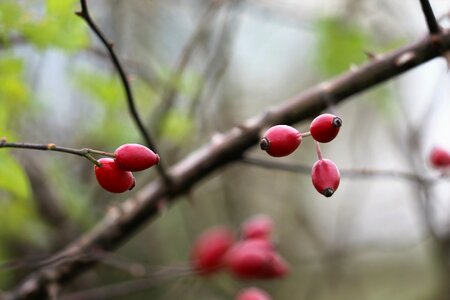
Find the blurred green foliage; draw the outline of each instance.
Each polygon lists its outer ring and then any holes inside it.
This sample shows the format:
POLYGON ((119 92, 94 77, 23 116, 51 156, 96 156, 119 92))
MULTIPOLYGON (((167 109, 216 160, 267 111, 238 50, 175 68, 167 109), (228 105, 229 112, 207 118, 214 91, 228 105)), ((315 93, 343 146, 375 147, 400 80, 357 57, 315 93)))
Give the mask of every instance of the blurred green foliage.
POLYGON ((352 64, 361 64, 366 58, 366 57, 363 51, 370 46, 370 40, 367 34, 358 27, 352 26, 339 19, 323 19, 318 22, 316 27, 318 32, 318 43, 316 61, 321 71, 330 76, 336 75, 349 69, 352 64))

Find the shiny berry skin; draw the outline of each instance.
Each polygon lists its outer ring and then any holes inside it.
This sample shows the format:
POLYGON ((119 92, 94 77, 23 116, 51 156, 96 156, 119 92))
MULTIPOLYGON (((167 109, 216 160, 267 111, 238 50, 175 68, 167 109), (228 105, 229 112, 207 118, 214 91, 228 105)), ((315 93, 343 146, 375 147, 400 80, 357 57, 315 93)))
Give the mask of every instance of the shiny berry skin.
POLYGON ((296 129, 290 126, 284 125, 277 125, 268 129, 265 133, 263 137, 260 142, 260 148, 265 151, 270 155, 274 157, 281 157, 286 156, 290 154, 296 150, 302 141, 302 137, 300 132, 296 129))
POLYGON ((118 167, 124 170, 129 171, 141 171, 153 166, 159 163, 160 157, 156 154, 150 149, 142 145, 138 144, 124 144, 117 148, 114 153, 115 157, 114 159, 118 167))
POLYGON ((273 223, 271 218, 265 215, 257 215, 245 221, 241 228, 242 234, 243 239, 269 239, 273 229, 273 223))
POLYGON ((443 148, 435 146, 431 151, 430 153, 430 157, 429 157, 431 165, 436 168, 445 168, 450 166, 450 152, 449 152, 443 148))
POLYGON ((334 162, 330 160, 326 159, 323 159, 316 161, 312 168, 312 172, 311 176, 312 178, 312 182, 317 191, 327 197, 332 196, 337 189, 339 185, 340 181, 340 174, 338 169, 334 162))
POLYGON ((317 141, 323 143, 327 143, 333 140, 337 135, 342 125, 342 119, 331 114, 321 114, 312 121, 310 127, 310 132, 312 137, 317 141))
POLYGON ((194 244, 191 256, 191 262, 194 269, 204 275, 210 274, 219 269, 223 266, 223 259, 228 250, 230 249, 234 242, 234 237, 231 231, 224 227, 215 227, 203 232, 197 239, 194 244))
POLYGON ((102 165, 100 166, 94 166, 94 170, 96 178, 101 187, 110 192, 115 193, 121 193, 132 189, 135 185, 135 179, 132 173, 118 168, 114 160, 110 158, 102 158, 97 161, 102 165))
POLYGON ((267 279, 283 277, 288 273, 288 265, 275 251, 272 246, 267 240, 255 239, 253 240, 244 240, 234 245, 229 251, 226 257, 226 265, 230 272, 236 277, 242 279, 267 279))
POLYGON ((239 292, 235 299, 236 300, 270 300, 272 299, 268 293, 260 289, 253 287, 252 288, 248 288, 243 290, 239 292))

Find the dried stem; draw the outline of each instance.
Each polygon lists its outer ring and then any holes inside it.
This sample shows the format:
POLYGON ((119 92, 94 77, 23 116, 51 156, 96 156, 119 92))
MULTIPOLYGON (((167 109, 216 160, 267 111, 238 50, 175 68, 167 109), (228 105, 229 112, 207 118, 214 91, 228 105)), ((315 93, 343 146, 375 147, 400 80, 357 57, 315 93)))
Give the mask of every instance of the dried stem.
POLYGON ((321 151, 319 142, 315 141, 313 142, 315 142, 315 146, 318 159, 318 160, 322 160, 323 158, 322 153, 321 151))
MULTIPOLYGON (((129 80, 121 63, 113 48, 113 43, 108 41, 103 33, 93 20, 89 12, 86 0, 80 0, 81 7, 81 11, 76 12, 76 15, 84 19, 90 28, 101 41, 108 51, 112 62, 116 69, 120 77, 126 96, 129 111, 144 140, 148 147, 158 153, 156 145, 141 119, 136 108, 134 98, 129 80)), ((170 179, 161 161, 157 166, 158 171, 166 183, 170 183, 170 179)))

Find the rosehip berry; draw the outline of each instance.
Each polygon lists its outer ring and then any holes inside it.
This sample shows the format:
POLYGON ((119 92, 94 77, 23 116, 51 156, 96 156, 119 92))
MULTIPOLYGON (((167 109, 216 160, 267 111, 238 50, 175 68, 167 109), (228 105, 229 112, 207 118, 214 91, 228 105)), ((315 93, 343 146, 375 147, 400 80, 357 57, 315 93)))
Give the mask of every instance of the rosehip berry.
POLYGON ((265 151, 270 155, 274 157, 281 157, 286 156, 290 154, 296 150, 302 141, 302 137, 300 132, 296 129, 290 126, 284 125, 277 125, 268 129, 265 133, 263 137, 260 142, 260 148, 265 151))
POLYGON ((115 157, 114 159, 118 167, 124 170, 129 171, 141 171, 159 163, 160 157, 156 154, 150 149, 142 145, 138 144, 125 144, 114 150, 115 157))
POLYGON ((270 243, 265 240, 245 240, 238 243, 232 247, 226 257, 226 264, 232 274, 237 277, 243 279, 265 279, 282 277, 287 274, 288 270, 287 264, 273 249, 270 243))
POLYGON ((342 124, 342 120, 338 117, 331 114, 322 114, 317 117, 311 122, 310 129, 311 136, 317 141, 322 143, 326 143, 332 141, 337 135, 342 124))
POLYGON ((242 235, 244 239, 269 239, 272 232, 273 227, 273 223, 270 217, 263 215, 258 215, 251 218, 244 222, 242 226, 242 235))
POLYGON ((450 165, 450 152, 440 147, 435 146, 431 151, 430 154, 430 161, 433 167, 438 168, 442 168, 449 167, 450 165))
POLYGON ((236 300, 270 300, 272 299, 269 294, 262 290, 254 287, 250 288, 248 288, 243 290, 236 296, 236 300))
POLYGON ((314 164, 312 168, 312 182, 317 191, 327 197, 332 196, 337 189, 339 185, 340 181, 340 174, 338 169, 335 163, 328 159, 321 159, 314 164))
POLYGON ((223 266, 223 259, 225 255, 234 242, 234 237, 230 230, 224 227, 217 227, 208 230, 201 234, 195 242, 191 257, 192 266, 203 275, 207 275, 219 269, 223 266))
POLYGON ((121 193, 132 189, 135 185, 135 179, 132 173, 118 168, 114 160, 110 158, 102 158, 98 160, 101 166, 94 166, 94 170, 96 178, 101 187, 110 192, 115 193, 121 193))

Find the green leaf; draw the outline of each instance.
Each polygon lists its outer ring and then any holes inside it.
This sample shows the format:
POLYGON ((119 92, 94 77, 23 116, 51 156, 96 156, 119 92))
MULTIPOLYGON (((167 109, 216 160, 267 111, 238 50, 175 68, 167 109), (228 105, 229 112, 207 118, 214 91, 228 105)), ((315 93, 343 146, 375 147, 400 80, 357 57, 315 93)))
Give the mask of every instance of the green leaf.
POLYGON ((22 10, 19 4, 12 1, 6 1, 1 3, 0 4, 0 32, 6 33, 11 30, 18 28, 20 26, 22 17, 22 10))
POLYGON ((107 75, 101 74, 97 72, 79 71, 75 73, 75 83, 78 87, 82 89, 99 101, 110 107, 116 107, 119 105, 123 104, 124 98, 124 94, 123 89, 121 85, 117 76, 111 74, 107 75))

